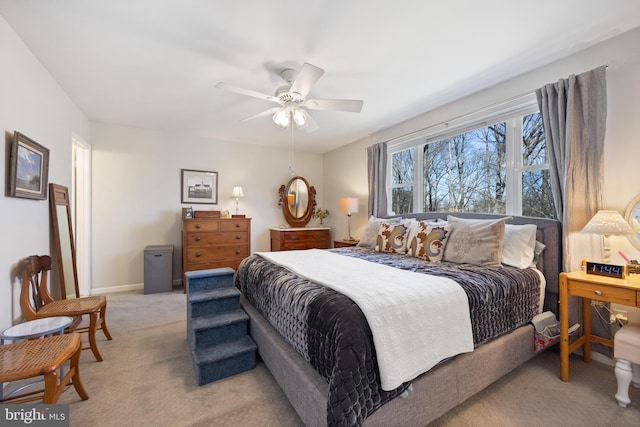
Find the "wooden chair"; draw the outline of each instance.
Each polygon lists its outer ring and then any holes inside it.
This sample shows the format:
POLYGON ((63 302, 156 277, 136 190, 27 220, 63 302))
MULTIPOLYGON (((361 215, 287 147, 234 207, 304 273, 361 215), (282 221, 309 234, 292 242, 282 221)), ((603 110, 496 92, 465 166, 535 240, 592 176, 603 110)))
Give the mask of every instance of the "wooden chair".
POLYGON ((74 318, 74 323, 68 328, 66 332, 87 332, 90 346, 82 349, 91 349, 97 361, 103 360, 96 343, 96 330, 101 329, 108 340, 112 340, 106 324, 106 311, 107 301, 105 296, 92 296, 61 300, 54 300, 51 296, 48 289, 48 274, 51 269, 51 258, 47 256, 28 256, 25 261, 26 267, 22 276, 20 303, 23 316, 27 321, 46 317, 67 316, 74 318), (89 326, 79 327, 84 315, 89 315, 89 326))
POLYGON ((40 376, 44 376, 44 389, 15 395, 5 398, 0 393, 0 403, 12 403, 19 404, 42 399, 42 404, 56 404, 60 395, 68 384, 72 384, 83 401, 89 398, 80 379, 79 368, 79 360, 82 345, 80 335, 75 334, 59 335, 4 345, 0 345, 0 383, 23 380, 40 376), (68 372, 59 380, 61 366, 70 359, 70 366, 68 372))

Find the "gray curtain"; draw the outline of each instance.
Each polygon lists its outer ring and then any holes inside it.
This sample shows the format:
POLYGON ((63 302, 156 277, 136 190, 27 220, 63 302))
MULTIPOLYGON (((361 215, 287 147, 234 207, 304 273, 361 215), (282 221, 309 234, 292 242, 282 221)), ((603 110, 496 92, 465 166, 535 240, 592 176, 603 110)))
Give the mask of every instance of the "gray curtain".
MULTIPOLYGON (((563 222, 563 271, 579 270, 582 259, 600 259, 602 251, 601 237, 579 232, 602 205, 604 140, 605 136, 607 109, 606 84, 606 65, 577 76, 573 75, 552 84, 548 84, 536 91, 538 104, 542 115, 549 158, 553 196, 557 218, 563 222)), ((592 332, 600 336, 611 338, 611 328, 603 319, 608 319, 608 311, 592 307, 592 332)), ((582 321, 582 303, 577 297, 569 297, 569 324, 582 321)), ((613 355, 610 348, 595 343, 591 349, 607 356, 613 355)))
POLYGON ((607 105, 606 82, 606 65, 579 75, 572 75, 555 83, 548 84, 536 91, 538 103, 543 119, 547 148, 549 154, 552 189, 557 218, 563 222, 563 263, 566 271, 578 269, 582 259, 589 256, 589 247, 600 246, 599 241, 595 242, 584 241, 585 238, 592 240, 589 236, 576 235, 598 210, 602 204, 604 140, 606 127, 607 105))
POLYGON ((371 145, 367 148, 368 168, 368 188, 369 192, 368 209, 368 216, 373 215, 377 217, 388 216, 387 201, 386 176, 387 153, 386 146, 386 142, 371 145))

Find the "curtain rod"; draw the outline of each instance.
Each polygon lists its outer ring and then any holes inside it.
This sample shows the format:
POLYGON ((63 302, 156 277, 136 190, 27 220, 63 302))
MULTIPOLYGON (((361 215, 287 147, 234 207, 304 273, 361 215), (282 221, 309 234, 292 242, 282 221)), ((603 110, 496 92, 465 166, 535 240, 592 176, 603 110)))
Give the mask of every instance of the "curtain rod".
MULTIPOLYGON (((535 90, 533 91, 518 95, 512 97, 492 105, 488 106, 476 111, 459 116, 449 120, 440 122, 421 129, 398 136, 383 142, 392 143, 399 140, 411 137, 440 126, 447 126, 451 123, 472 117, 473 116, 491 109, 497 108, 501 106, 509 104, 509 103, 535 95, 535 90)), ((609 68, 609 64, 604 64, 605 69, 609 68)), ((599 66, 593 69, 601 68, 599 66)))
POLYGON ((448 126, 450 123, 466 119, 483 112, 511 103, 520 99, 524 99, 533 95, 535 95, 535 92, 530 92, 518 95, 507 99, 500 102, 466 114, 456 117, 455 118, 437 123, 424 128, 401 135, 386 141, 388 143, 392 143, 396 141, 410 137, 440 126, 448 126))

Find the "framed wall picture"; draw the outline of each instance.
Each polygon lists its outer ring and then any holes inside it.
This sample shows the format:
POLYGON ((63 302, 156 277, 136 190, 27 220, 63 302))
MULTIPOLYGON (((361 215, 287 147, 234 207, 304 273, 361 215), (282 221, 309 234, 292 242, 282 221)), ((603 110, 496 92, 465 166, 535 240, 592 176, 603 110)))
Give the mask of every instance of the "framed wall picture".
POLYGON ((49 158, 49 150, 26 136, 16 131, 14 134, 14 138, 11 151, 11 162, 9 182, 10 184, 10 196, 33 199, 43 200, 47 199, 48 170, 49 158))
POLYGON ((207 204, 217 204, 218 182, 218 172, 182 169, 181 172, 181 203, 207 204))

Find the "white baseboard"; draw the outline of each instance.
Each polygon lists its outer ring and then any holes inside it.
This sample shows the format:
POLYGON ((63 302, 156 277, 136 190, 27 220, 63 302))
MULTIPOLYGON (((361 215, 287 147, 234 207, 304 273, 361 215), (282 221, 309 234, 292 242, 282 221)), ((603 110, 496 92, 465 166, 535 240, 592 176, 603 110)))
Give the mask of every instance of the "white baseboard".
MULTIPOLYGON (((123 292, 144 290, 144 283, 139 283, 137 284, 121 285, 117 286, 107 287, 94 288, 92 291, 92 295, 97 295, 113 293, 123 292)), ((182 279, 172 279, 172 286, 182 286, 182 279)))
POLYGON ((144 290, 144 286, 143 282, 138 284, 123 285, 108 287, 104 287, 96 288, 92 289, 92 295, 97 295, 113 293, 132 291, 144 290))

